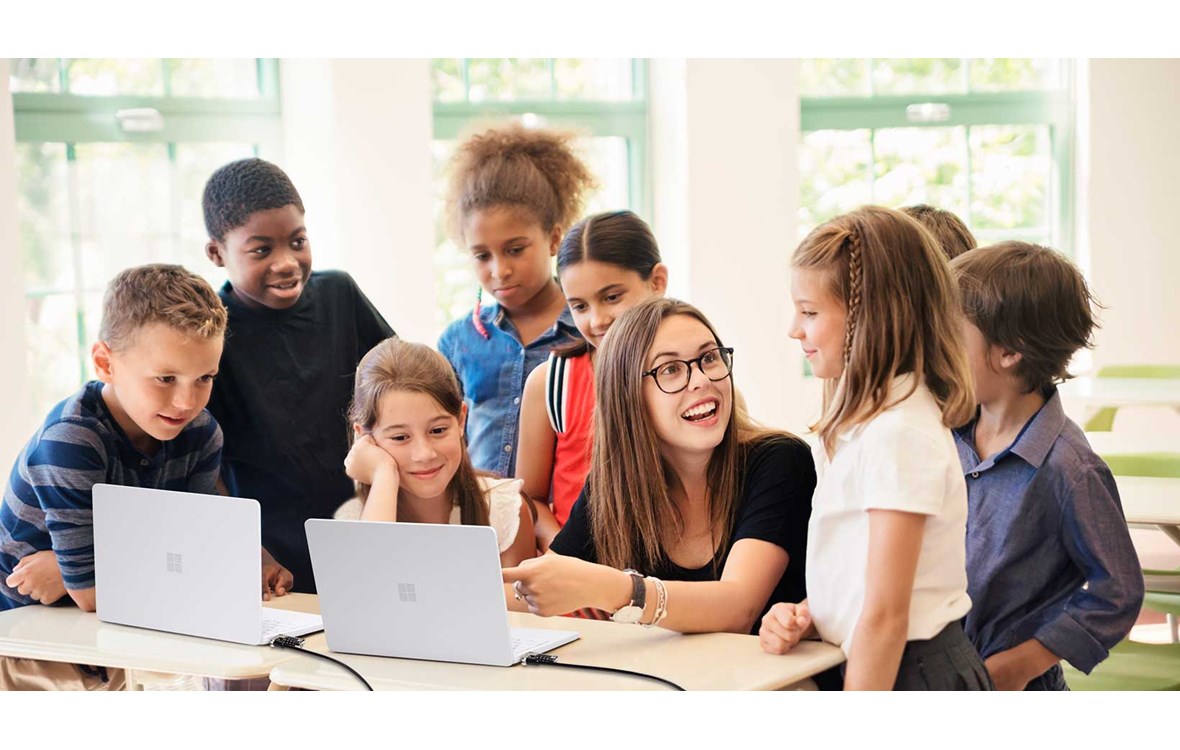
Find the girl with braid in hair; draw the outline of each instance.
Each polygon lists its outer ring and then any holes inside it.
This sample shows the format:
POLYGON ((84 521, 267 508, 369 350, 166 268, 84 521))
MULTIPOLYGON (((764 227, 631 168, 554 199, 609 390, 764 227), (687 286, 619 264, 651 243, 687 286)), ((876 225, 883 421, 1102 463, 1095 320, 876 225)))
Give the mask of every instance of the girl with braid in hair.
POLYGON ((820 437, 814 452, 818 478, 809 530, 806 601, 775 604, 762 620, 759 636, 764 651, 783 654, 802 638, 818 636, 845 650, 844 689, 992 689, 991 679, 959 623, 970 608, 965 568, 966 486, 951 430, 974 416, 971 373, 957 319, 958 292, 937 242, 917 221, 897 211, 871 205, 829 221, 810 233, 793 254, 792 292, 796 312, 789 335, 799 340, 814 372, 825 383, 823 412, 813 429, 820 437))
POLYGON ((488 130, 463 141, 452 160, 445 209, 451 236, 468 254, 481 288, 472 314, 452 323, 439 339, 438 348, 455 369, 469 410, 466 435, 475 468, 511 478, 515 468, 521 400, 527 376, 556 348, 567 347, 581 339, 553 273, 553 260, 565 231, 581 217, 584 195, 595 185, 591 172, 572 150, 573 134, 525 128, 519 124, 488 130))

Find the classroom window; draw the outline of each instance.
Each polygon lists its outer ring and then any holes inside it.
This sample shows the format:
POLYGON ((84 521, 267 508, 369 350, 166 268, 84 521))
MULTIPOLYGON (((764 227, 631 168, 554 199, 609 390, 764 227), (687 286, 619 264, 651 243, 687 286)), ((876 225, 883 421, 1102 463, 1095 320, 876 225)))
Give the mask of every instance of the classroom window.
POLYGON ((446 236, 442 211, 445 192, 446 166, 458 143, 468 132, 498 121, 518 119, 528 124, 578 131, 577 147, 597 178, 600 188, 587 200, 587 213, 624 207, 648 217, 646 63, 642 60, 625 59, 483 58, 446 58, 433 60, 434 103, 433 148, 435 181, 437 322, 441 326, 467 314, 474 303, 477 286, 467 255, 446 236))
POLYGON ((277 158, 280 128, 276 60, 123 59, 75 59, 27 58, 8 61, 16 134, 17 183, 20 248, 26 304, 30 396, 37 419, 93 375, 88 354, 100 323, 102 294, 108 281, 124 267, 151 262, 181 263, 219 285, 225 278, 203 255, 206 238, 200 204, 204 182, 213 170, 231 160, 256 155, 277 158))
POLYGON ((894 207, 924 202, 955 212, 966 222, 982 245, 1005 239, 1022 239, 1048 245, 1073 255, 1071 175, 1073 140, 1072 68, 1066 60, 949 58, 875 59, 806 59, 800 70, 802 141, 800 149, 801 187, 799 218, 800 238, 821 222, 868 202, 894 207))
MULTIPOLYGON (((926 203, 955 212, 964 220, 982 246, 1010 238, 1049 245, 1069 255, 1074 255, 1072 178, 1074 126, 1072 68, 1069 61, 1057 59, 1003 58, 926 58, 916 59, 803 59, 800 68, 801 113, 799 239, 823 222, 868 202, 893 207, 926 203)), ((803 360, 804 374, 810 374, 807 361, 803 360)))

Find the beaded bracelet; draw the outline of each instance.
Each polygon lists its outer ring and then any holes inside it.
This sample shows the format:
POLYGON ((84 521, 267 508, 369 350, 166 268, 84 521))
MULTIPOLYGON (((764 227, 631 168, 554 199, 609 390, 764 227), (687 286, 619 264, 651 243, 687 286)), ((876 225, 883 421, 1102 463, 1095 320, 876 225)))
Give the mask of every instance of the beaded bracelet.
POLYGON ((647 579, 652 581, 657 593, 657 599, 655 612, 651 623, 643 624, 643 628, 650 628, 655 626, 666 616, 667 594, 666 588, 661 580, 652 576, 648 576, 647 579))

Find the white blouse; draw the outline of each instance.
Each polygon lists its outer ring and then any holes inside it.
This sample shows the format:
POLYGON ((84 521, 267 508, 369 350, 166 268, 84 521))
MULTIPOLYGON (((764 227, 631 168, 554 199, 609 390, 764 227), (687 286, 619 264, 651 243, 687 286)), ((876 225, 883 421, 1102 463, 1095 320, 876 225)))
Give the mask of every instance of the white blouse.
MULTIPOLYGON (((943 424, 939 406, 926 386, 920 383, 911 395, 862 426, 841 434, 831 461, 820 443, 814 449, 818 480, 809 527, 806 572, 809 609, 820 637, 849 651, 865 598, 870 509, 894 510, 926 515, 910 607, 907 640, 925 640, 934 637, 948 624, 963 617, 970 610, 965 565, 965 537, 967 514, 966 486, 953 436, 943 424)), ((907 388, 912 374, 894 379, 892 390, 907 388)))
MULTIPOLYGON (((480 476, 478 480, 485 493, 489 508, 489 523, 497 535, 499 551, 502 553, 511 547, 519 530, 523 479, 499 479, 480 476)), ((357 520, 361 517, 362 505, 358 498, 352 498, 341 505, 333 517, 342 520, 357 520)), ((455 525, 460 524, 460 507, 454 506, 448 522, 455 525)))

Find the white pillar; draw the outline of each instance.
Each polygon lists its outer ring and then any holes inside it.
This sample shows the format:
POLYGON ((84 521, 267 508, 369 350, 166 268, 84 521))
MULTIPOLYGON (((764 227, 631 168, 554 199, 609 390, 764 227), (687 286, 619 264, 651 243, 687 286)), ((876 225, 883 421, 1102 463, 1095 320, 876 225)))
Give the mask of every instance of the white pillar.
POLYGON ((786 335, 792 309, 789 291, 789 258, 795 247, 799 188, 798 154, 800 133, 797 60, 689 60, 656 60, 652 67, 652 132, 655 185, 655 228, 672 273, 671 292, 702 308, 728 344, 735 347, 735 380, 756 420, 800 432, 819 410, 819 385, 814 379, 803 379, 800 346, 786 335))
POLYGON ((433 345, 439 332, 435 322, 433 194, 431 157, 432 101, 429 59, 410 60, 297 60, 281 62, 284 133, 284 165, 303 196, 313 248, 313 264, 319 268, 338 267, 349 272, 401 337, 433 345))
POLYGON ((25 301, 17 209, 17 188, 13 105, 9 84, 9 63, 7 58, 0 58, 0 249, 0 311, 0 350, 8 354, 8 362, 0 370, 0 392, 3 396, 0 423, 0 462, 5 480, 13 461, 32 433, 39 415, 31 415, 27 396, 28 376, 25 301))
POLYGON ((1100 312, 1102 324, 1094 354, 1095 365, 1127 363, 1180 363, 1180 338, 1175 329, 1180 320, 1180 234, 1175 221, 1180 185, 1180 147, 1176 143, 1180 125, 1180 59, 1096 59, 1089 61, 1088 107, 1078 114, 1084 121, 1080 159, 1089 178, 1078 210, 1092 287, 1107 309, 1100 312))

